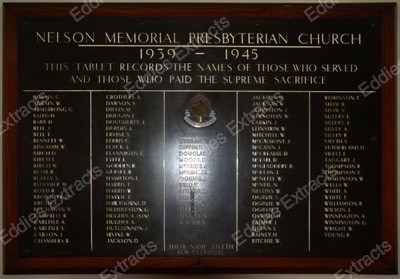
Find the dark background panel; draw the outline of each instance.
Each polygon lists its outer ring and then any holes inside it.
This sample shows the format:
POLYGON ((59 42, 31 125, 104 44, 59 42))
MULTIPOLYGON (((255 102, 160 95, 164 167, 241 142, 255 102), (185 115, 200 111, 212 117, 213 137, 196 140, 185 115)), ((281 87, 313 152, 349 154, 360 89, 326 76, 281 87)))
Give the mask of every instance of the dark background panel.
MULTIPOLYGON (((43 158, 53 160, 55 162, 33 162, 33 114, 49 113, 53 112, 34 112, 20 122, 19 131, 23 136, 19 137, 19 190, 21 194, 19 198, 20 205, 19 214, 26 217, 34 212, 33 201, 34 196, 33 189, 53 189, 56 196, 67 188, 73 189, 68 191, 72 196, 53 211, 46 203, 46 199, 36 200, 42 203, 41 207, 49 214, 68 214, 64 224, 33 224, 33 228, 21 235, 21 243, 20 250, 22 255, 30 256, 35 255, 58 256, 74 256, 84 254, 90 248, 89 237, 90 228, 89 219, 89 186, 84 186, 79 192, 73 184, 82 179, 89 168, 89 112, 88 108, 89 102, 89 95, 83 92, 75 93, 60 92, 58 93, 45 93, 50 96, 58 95, 62 107, 72 108, 74 112, 54 112, 55 118, 48 118, 54 123, 50 125, 38 125, 50 130, 44 132, 50 132, 50 138, 57 138, 57 143, 40 143, 40 145, 65 145, 65 149, 38 149, 42 151, 56 151, 56 156, 39 156, 43 158), (63 239, 68 238, 71 243, 57 244, 33 244, 34 234, 39 232, 34 228, 42 226, 61 226, 65 229, 54 233, 63 234, 63 239), (59 187, 37 187, 32 184, 39 181, 33 181, 33 167, 34 163, 55 164, 54 175, 36 175, 56 179, 48 182, 61 182, 59 187), (59 138, 64 142, 58 142, 59 138)), ((26 104, 31 100, 34 93, 20 93, 20 104, 26 104)), ((48 239, 57 238, 49 235, 40 239, 48 239)), ((51 193, 39 194, 47 197, 51 193)), ((45 109, 48 105, 38 106, 45 109)), ((46 233, 52 231, 40 231, 46 233)), ((48 217, 52 220, 58 219, 48 217)), ((47 217, 42 219, 46 221, 47 217)))
MULTIPOLYGON (((347 144, 336 144, 336 146, 345 146, 346 158, 350 158, 350 162, 329 163, 335 165, 352 164, 361 165, 358 169, 332 168, 338 171, 355 171, 355 175, 344 173, 336 176, 345 180, 349 177, 362 177, 364 181, 330 181, 334 183, 347 183, 348 187, 340 187, 343 194, 343 189, 347 190, 347 199, 342 201, 362 202, 362 206, 350 206, 350 212, 337 212, 328 214, 354 214, 360 216, 364 214, 366 218, 346 218, 341 221, 366 221, 367 225, 336 225, 336 227, 353 227, 353 231, 337 231, 331 233, 350 233, 350 237, 341 238, 335 237, 324 237, 324 214, 328 213, 324 209, 326 191, 329 187, 322 186, 312 194, 312 237, 313 241, 312 250, 317 255, 327 256, 332 255, 339 257, 352 256, 361 256, 367 253, 377 244, 382 243, 381 227, 382 229, 381 208, 382 193, 381 170, 381 148, 381 113, 375 113, 381 110, 381 96, 379 91, 366 97, 361 94, 330 94, 330 96, 350 96, 358 99, 351 101, 339 101, 345 103, 345 114, 349 114, 349 126, 339 126, 348 128, 347 144), (364 145, 366 150, 348 150, 348 146, 364 145)), ((312 96, 312 153, 313 167, 311 177, 316 178, 323 168, 325 171, 324 151, 333 151, 325 149, 323 125, 326 120, 324 116, 325 100, 326 94, 312 96)), ((342 208, 349 207, 337 205, 331 207, 342 208)))
MULTIPOLYGON (((324 90, 328 87, 332 90, 354 90, 362 82, 367 80, 379 71, 379 54, 380 26, 379 21, 370 19, 319 19, 318 24, 312 23, 305 19, 246 19, 245 25, 242 19, 228 18, 230 25, 221 31, 225 33, 263 33, 270 37, 279 33, 287 34, 289 48, 276 47, 273 42, 269 44, 273 48, 259 48, 251 43, 248 48, 238 48, 240 56, 236 59, 230 55, 226 57, 226 52, 230 53, 234 48, 231 42, 225 44, 229 48, 212 48, 213 44, 200 44, 202 48, 190 47, 192 48, 156 46, 151 48, 143 47, 81 47, 76 43, 36 43, 35 32, 59 32, 62 41, 63 32, 80 32, 95 33, 96 44, 102 44, 105 39, 105 32, 138 33, 142 32, 171 33, 176 32, 179 43, 185 46, 188 42, 189 33, 207 32, 208 28, 214 24, 214 18, 189 19, 183 18, 159 18, 155 21, 143 18, 120 19, 116 18, 88 18, 76 24, 73 20, 67 21, 57 18, 26 18, 19 21, 21 27, 20 42, 22 62, 21 79, 25 88, 31 87, 54 89, 64 88, 95 89, 122 89, 126 82, 102 83, 92 82, 97 79, 97 75, 105 75, 128 76, 134 83, 139 75, 150 74, 154 75, 154 71, 124 71, 119 69, 119 63, 162 63, 167 59, 173 63, 192 63, 192 69, 188 71, 178 70, 169 70, 160 75, 162 79, 161 83, 146 84, 145 89, 174 90, 191 88, 237 90, 255 89, 262 90, 267 86, 270 90, 324 90), (321 44, 321 48, 299 48, 298 36, 303 33, 326 34, 360 33, 362 37, 362 45, 321 44), (257 71, 257 64, 280 64, 317 65, 317 71, 310 71, 307 66, 303 71, 297 72, 292 69, 289 73, 269 71, 257 71), (311 76, 327 76, 327 85, 309 84, 285 84, 276 80, 290 75, 311 76), (200 83, 199 75, 214 75, 216 72, 204 71, 197 67, 197 63, 202 65, 211 64, 225 64, 224 69, 219 71, 216 84, 200 83), (91 72, 74 70, 74 63, 89 63, 93 62, 114 63, 113 71, 101 71, 91 72), (264 74, 267 78, 267 84, 258 84, 254 82, 243 84, 227 83, 227 79, 237 76, 260 76, 264 74), (350 72, 322 71, 320 64, 356 64, 359 69, 354 73, 350 72), (67 63, 70 70, 58 71, 45 71, 44 63, 51 62, 67 63), (169 75, 186 75, 192 78, 191 84, 169 82, 169 75), (71 76, 90 75, 91 81, 87 83, 71 83, 71 76), (255 49, 259 58, 255 59, 242 57, 243 51, 255 49), (166 55, 168 50, 173 48, 178 55, 174 58, 167 56, 163 58, 158 52, 161 47, 166 55), (240 72, 237 68, 239 64, 250 64, 249 71, 240 72), (147 49, 154 51, 154 55, 140 57, 141 49, 144 54, 147 49), (196 55, 195 52, 204 52, 204 55, 196 55)), ((236 35, 236 43, 239 47, 242 44, 236 35)))
MULTIPOLYGON (((107 95, 116 95, 123 96, 128 93, 105 92, 107 93, 95 93, 93 98, 94 116, 93 120, 95 140, 93 162, 104 170, 105 174, 94 182, 93 206, 94 214, 94 247, 93 254, 98 255, 124 255, 131 254, 152 240, 158 247, 157 254, 162 244, 162 225, 163 191, 163 132, 162 128, 163 124, 163 98, 162 93, 151 92, 139 93, 141 99, 129 99, 136 103, 130 107, 136 119, 145 121, 145 125, 121 125, 129 135, 128 151, 142 151, 143 156, 125 156, 126 163, 136 164, 131 176, 139 176, 137 181, 124 181, 125 187, 106 187, 106 181, 106 176, 119 176, 107 174, 110 169, 106 167, 106 153, 106 131, 106 120, 116 120, 105 118, 106 108, 107 95), (144 229, 124 230, 124 233, 130 233, 130 238, 135 243, 107 243, 106 234, 106 212, 106 208, 111 206, 106 206, 106 189, 121 188, 131 191, 131 198, 123 201, 145 201, 147 205, 132 205, 120 206, 129 217, 124 220, 134 221, 129 226, 140 227, 144 229), (129 212, 135 208, 148 209, 149 218, 137 218, 137 212, 129 212), (127 186, 128 182, 132 186, 127 186), (136 216, 134 219, 132 214, 136 216)), ((118 199, 108 199, 109 202, 118 202, 118 199)), ((126 177, 131 175, 122 175, 126 177)))
MULTIPOLYGON (((215 244, 235 244, 230 236, 235 230, 236 195, 235 178, 236 169, 235 138, 226 133, 225 125, 235 119, 235 93, 224 93, 210 92, 210 93, 166 93, 166 209, 166 236, 167 248, 169 244, 205 244, 206 250, 218 250, 211 247, 215 244), (190 225, 179 222, 180 207, 191 207, 186 201, 180 202, 178 198, 179 186, 179 159, 180 155, 179 144, 182 139, 200 139, 203 143, 204 151, 207 156, 192 156, 205 158, 207 175, 203 175, 204 181, 199 182, 195 187, 205 191, 203 202, 202 211, 207 217, 202 219, 206 222, 202 225, 190 225), (198 94, 202 95, 209 100, 211 107, 215 112, 217 120, 211 126, 202 128, 195 128, 183 121, 184 113, 190 102, 198 94), (210 142, 216 139, 219 144, 214 145, 210 142)), ((166 250, 166 255, 177 255, 177 251, 166 250)), ((223 255, 234 255, 233 250, 229 249, 223 255)), ((205 252, 203 256, 213 256, 212 252, 205 252)), ((196 255, 189 250, 189 256, 196 255)))
MULTIPOLYGON (((235 118, 235 97, 233 92, 217 92, 203 93, 210 101, 217 114, 217 122, 208 128, 198 129, 189 126, 182 118, 189 101, 198 93, 175 93, 166 93, 166 158, 167 243, 184 239, 189 243, 203 244, 205 238, 208 244, 218 243, 233 244, 232 234, 235 230, 235 139, 224 126, 235 118), (178 139, 191 133, 207 142, 217 138, 218 148, 208 156, 210 172, 207 185, 208 225, 183 229, 176 223, 178 214, 176 156, 178 139)), ((74 44, 36 44, 34 35, 36 31, 58 31, 117 32, 148 31, 166 32, 177 29, 179 40, 184 43, 188 32, 205 32, 214 19, 193 19, 169 18, 163 18, 156 21, 148 19, 88 18, 77 24, 70 19, 44 18, 24 18, 18 21, 18 46, 19 106, 29 101, 22 89, 77 89, 124 90, 125 81, 112 84, 74 84, 69 81, 71 75, 84 74, 71 71, 44 71, 44 62, 64 62, 72 65, 76 62, 129 62, 160 63, 155 58, 140 60, 138 48, 81 48, 74 44)), ((309 85, 283 85, 273 83, 275 73, 265 73, 268 77, 267 85, 247 84, 223 84, 223 77, 241 75, 238 71, 220 71, 217 76, 219 82, 215 85, 198 83, 197 75, 208 74, 195 68, 189 72, 167 72, 162 76, 166 80, 170 74, 189 75, 195 80, 190 84, 163 83, 159 85, 148 85, 145 89, 172 90, 305 90, 357 90, 358 85, 378 72, 380 64, 379 32, 380 24, 375 20, 348 20, 320 19, 319 24, 311 24, 307 20, 293 19, 245 19, 230 19, 230 25, 225 32, 287 32, 290 38, 306 30, 316 33, 335 32, 346 32, 363 33, 363 46, 324 46, 320 49, 260 49, 258 63, 337 63, 356 64, 360 67, 357 73, 328 73, 329 86, 309 85)), ((355 190, 352 195, 365 198, 368 215, 373 216, 367 228, 372 234, 366 234, 362 231, 357 232, 359 237, 354 249, 339 252, 335 244, 319 238, 321 214, 312 215, 316 224, 312 224, 312 238, 317 244, 314 254, 344 256, 363 253, 365 244, 380 239, 379 233, 380 229, 379 212, 373 211, 380 202, 380 165, 380 100, 378 96, 370 96, 358 105, 351 108, 356 130, 354 141, 365 141, 371 153, 359 155, 359 159, 365 165, 366 190, 355 190), (326 251, 325 246, 333 247, 326 251)), ((146 117, 149 124, 146 129, 137 129, 131 140, 146 151, 140 171, 142 179, 138 196, 152 200, 153 219, 148 221, 153 230, 145 234, 140 234, 141 241, 154 240, 160 247, 162 242, 162 198, 163 193, 162 162, 164 141, 161 137, 163 126, 161 93, 149 93, 138 112, 146 117)), ((72 152, 60 155, 59 174, 69 183, 80 177, 88 167, 88 92, 62 93, 65 103, 77 108, 73 116, 61 117, 54 132, 67 138, 72 152)), ((293 141, 289 151, 297 168, 284 174, 287 181, 281 194, 292 194, 295 189, 304 185, 307 171, 303 168, 307 165, 306 152, 306 99, 304 93, 297 95, 287 94, 287 107, 294 115, 288 126, 288 135, 293 141)), ((283 250, 261 249, 255 252, 243 247, 249 255, 273 255, 282 251, 289 255, 300 255, 306 248, 305 236, 306 202, 304 201, 283 215, 281 225, 282 237, 296 244, 284 246, 283 250)), ((75 225, 68 229, 76 243, 65 249, 37 249, 47 255, 73 255, 90 254, 88 249, 89 225, 88 190, 86 189, 68 203, 80 209, 70 220, 75 225)), ((32 180, 31 119, 27 118, 19 126, 19 192, 28 194, 19 196, 21 216, 32 212, 32 180)), ((94 124, 95 139, 94 159, 96 164, 102 165, 104 154, 104 93, 94 93, 94 124)), ((311 177, 316 177, 321 167, 321 101, 319 96, 313 97, 312 106, 312 121, 313 171, 311 177)), ((101 244, 104 240, 104 226, 100 225, 104 220, 104 176, 95 182, 95 241, 101 244)), ((245 58, 224 60, 224 49, 207 49, 207 58, 190 54, 183 62, 194 63, 230 63, 234 70, 241 63, 249 63, 245 58)), ((239 229, 248 221, 246 212, 249 193, 245 191, 245 186, 240 186, 240 220, 239 229)), ((119 255, 130 253, 136 247, 98 246, 95 253, 119 255)), ((239 185, 248 185, 248 157, 241 158, 239 185)), ((32 232, 28 232, 21 240, 21 254, 31 255, 32 232)), ((248 130, 240 134, 239 149, 242 154, 248 153, 248 130)), ((239 111, 250 109, 248 100, 241 95, 239 111)), ((319 191, 313 199, 313 211, 320 212, 319 191)), ((111 74, 128 74, 135 81, 138 73, 125 73, 115 70, 111 74)), ((252 62, 251 70, 245 75, 259 75, 252 62)), ((347 247, 353 247, 354 243, 346 242, 347 247)))
MULTIPOLYGON (((273 144, 280 150, 262 150, 268 152, 279 151, 288 152, 289 156, 268 156, 271 160, 278 159, 265 164, 286 164, 287 168, 273 170, 279 170, 279 175, 271 175, 276 179, 270 183, 278 183, 278 207, 281 214, 280 218, 271 218, 277 221, 276 230, 280 242, 273 244, 252 244, 252 238, 242 238, 247 240, 240 248, 240 253, 251 256, 295 256, 307 254, 308 236, 308 199, 304 199, 299 204, 294 204, 294 199, 290 196, 295 194, 298 188, 307 183, 308 139, 308 93, 298 93, 288 94, 276 92, 272 93, 239 93, 239 116, 251 112, 254 108, 252 98, 256 95, 270 96, 271 100, 277 101, 278 97, 274 98, 274 94, 278 93, 283 106, 274 105, 271 109, 281 108, 283 113, 276 114, 288 114, 288 119, 265 119, 275 121, 276 125, 264 125, 260 127, 285 127, 285 133, 284 140, 290 140, 291 144, 273 144), (288 201, 289 210, 284 205, 281 200, 288 201), (282 176, 282 181, 277 181, 276 176, 282 176), (293 168, 288 167, 292 164, 293 168)), ((239 201, 240 207, 239 226, 242 236, 245 232, 246 224, 251 224, 253 214, 258 213, 252 211, 252 150, 252 130, 257 122, 255 122, 239 133, 239 201)), ((261 189, 276 189, 273 187, 257 187, 261 189)), ((272 113, 266 111, 265 114, 272 113)), ((267 131, 263 133, 273 133, 267 131)), ((252 230, 257 231, 256 227, 252 230)))

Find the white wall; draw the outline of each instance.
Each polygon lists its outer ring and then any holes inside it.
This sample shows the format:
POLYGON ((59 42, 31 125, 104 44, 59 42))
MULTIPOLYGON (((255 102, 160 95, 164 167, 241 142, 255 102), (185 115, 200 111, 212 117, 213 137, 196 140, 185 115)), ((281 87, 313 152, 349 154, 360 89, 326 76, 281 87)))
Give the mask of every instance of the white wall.
MULTIPOLYGON (((185 278, 210 278, 223 279, 227 278, 236 279, 267 279, 271 278, 282 279, 292 279, 296 278, 303 279, 328 279, 335 278, 332 274, 318 275, 287 275, 265 274, 243 275, 237 274, 215 275, 173 275, 128 275, 126 274, 122 276, 123 279, 138 278, 148 279, 159 278, 165 279, 170 278, 184 279, 185 278)), ((269 0, 259 1, 245 1, 203 0, 177 0, 173 1, 151 0, 123 1, 125 0, 103 0, 103 2, 133 2, 137 3, 150 2, 158 2, 193 3, 197 2, 202 3, 208 2, 213 3, 278 3, 318 3, 318 1, 305 1, 297 0, 281 1, 277 0, 273 1, 269 0)), ((60 279, 69 279, 78 278, 97 279, 101 278, 97 274, 93 275, 3 275, 3 248, 0 244, 0 279, 6 278, 9 279, 47 279, 51 278, 60 279)), ((9 1, 0 0, 0 23, 2 21, 0 33, 0 45, 3 46, 3 10, 2 3, 7 2, 19 3, 22 2, 37 2, 60 3, 71 2, 67 0, 43 0, 39 1, 31 0, 7 0, 9 1)), ((393 279, 400 278, 400 275, 358 275, 353 279, 393 279)), ((373 1, 347 0, 335 0, 340 3, 356 3, 379 2, 397 2, 397 14, 399 14, 400 8, 400 0, 373 1)), ((3 181, 3 161, 2 148, 0 148, 0 181, 3 181)), ((397 30, 397 53, 400 54, 400 27, 397 30)), ((2 48, 2 54, 0 58, 0 76, 3 77, 3 47, 2 48)), ((398 75, 397 80, 397 94, 400 94, 400 78, 398 75)), ((397 150, 399 159, 400 149, 399 143, 400 138, 398 138, 397 150)), ((1 99, 0 110, 0 115, 2 115, 3 104, 1 99)), ((397 169, 398 177, 400 174, 400 164, 398 164, 397 169)), ((397 111, 400 112, 400 100, 397 104, 397 111)), ((400 191, 398 184, 398 196, 397 200, 400 201, 400 191)), ((398 112, 397 117, 397 122, 400 123, 400 115, 398 112)), ((2 78, 0 81, 0 88, 3 89, 2 78)), ((0 202, 2 199, 3 192, 0 191, 0 202)), ((75 2, 83 4, 83 0, 79 1, 75 0, 75 2)), ((0 206, 0 216, 2 216, 2 206, 0 206)), ((0 136, 0 144, 2 147, 2 139, 0 136)), ((0 218, 1 229, 3 219, 0 218)), ((326 2, 330 0, 319 0, 322 2, 326 2)), ((398 224, 400 219, 400 214, 398 214, 398 224)), ((399 26, 399 20, 397 20, 397 26, 399 26)), ((343 279, 349 279, 349 277, 343 277, 343 279)), ((397 265, 400 266, 400 259, 397 265)), ((400 55, 396 58, 400 60, 400 55)))

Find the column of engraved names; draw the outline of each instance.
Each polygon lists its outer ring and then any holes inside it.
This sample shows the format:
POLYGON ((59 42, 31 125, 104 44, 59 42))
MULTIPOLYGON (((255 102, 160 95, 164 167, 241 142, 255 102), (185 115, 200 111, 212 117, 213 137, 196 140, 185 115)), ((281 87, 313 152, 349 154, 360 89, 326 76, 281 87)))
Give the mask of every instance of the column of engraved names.
POLYGON ((356 226, 364 226, 367 224, 365 215, 363 213, 363 201, 352 198, 350 194, 351 190, 355 188, 363 187, 364 179, 362 171, 362 165, 356 158, 361 152, 365 152, 365 145, 356 143, 351 141, 352 133, 357 133, 357 128, 352 124, 351 113, 348 108, 348 104, 352 102, 359 102, 362 96, 358 95, 328 95, 324 97, 324 158, 325 170, 334 170, 336 175, 328 178, 324 186, 324 238, 350 238, 356 226))
POLYGON ((252 243, 259 244, 276 244, 281 242, 277 226, 281 215, 279 210, 280 202, 280 193, 285 182, 281 170, 292 169, 293 165, 286 162, 289 155, 287 148, 291 143, 291 140, 287 137, 286 132, 287 128, 285 123, 289 117, 288 109, 284 107, 284 102, 276 103, 267 100, 272 100, 271 95, 254 95, 252 99, 253 110, 255 117, 251 126, 252 156, 251 158, 252 166, 251 170, 252 174, 251 180, 252 220, 253 231, 252 236, 252 243))
POLYGON ((35 211, 41 208, 46 211, 46 215, 39 219, 34 226, 34 235, 33 242, 36 244, 66 244, 70 242, 69 238, 65 233, 65 227, 68 222, 68 217, 71 213, 71 207, 62 204, 61 191, 69 184, 65 181, 57 174, 60 167, 56 158, 68 151, 68 146, 64 137, 60 136, 55 128, 58 118, 74 112, 74 108, 64 106, 60 95, 47 94, 47 101, 41 100, 42 104, 33 110, 32 117, 33 171, 33 207, 35 211), (51 201, 50 205, 47 201, 51 201))
POLYGON ((147 231, 147 221, 149 218, 149 210, 147 201, 139 198, 136 193, 139 191, 141 177, 140 172, 141 165, 137 163, 143 155, 143 151, 140 146, 137 139, 137 132, 146 126, 146 121, 137 114, 136 108, 141 105, 142 100, 139 94, 134 95, 126 94, 106 94, 105 99, 105 166, 106 216, 105 220, 106 224, 106 243, 111 244, 137 243, 138 239, 134 236, 137 231, 147 231))
POLYGON ((199 137, 197 138, 188 136, 180 139, 179 150, 179 214, 180 216, 179 221, 181 225, 197 226, 206 224, 207 216, 203 210, 205 201, 204 198, 206 191, 203 185, 207 180, 208 171, 206 165, 208 153, 205 149, 203 139, 199 137))

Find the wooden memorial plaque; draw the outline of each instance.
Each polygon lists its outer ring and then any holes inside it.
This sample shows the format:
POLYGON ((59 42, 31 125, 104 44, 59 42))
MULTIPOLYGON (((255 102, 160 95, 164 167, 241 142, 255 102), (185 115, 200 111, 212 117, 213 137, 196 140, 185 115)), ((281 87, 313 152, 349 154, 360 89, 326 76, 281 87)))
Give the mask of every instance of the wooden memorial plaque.
POLYGON ((399 69, 395 59, 395 4, 321 6, 248 4, 87 4, 5 4, 5 72, 3 137, 4 155, 5 227, 1 234, 5 249, 5 273, 101 273, 101 278, 112 278, 116 273, 173 272, 228 272, 333 273, 396 273, 396 255, 395 82, 399 69))

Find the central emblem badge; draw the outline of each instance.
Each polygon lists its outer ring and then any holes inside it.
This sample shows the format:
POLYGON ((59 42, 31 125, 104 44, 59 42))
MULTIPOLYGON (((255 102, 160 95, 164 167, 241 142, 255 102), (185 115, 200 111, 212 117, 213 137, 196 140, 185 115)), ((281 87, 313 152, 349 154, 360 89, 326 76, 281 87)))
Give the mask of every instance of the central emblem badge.
POLYGON ((189 105, 185 111, 184 120, 190 125, 196 128, 202 128, 207 127, 214 123, 217 119, 214 110, 212 110, 209 100, 202 95, 197 95, 190 101, 189 105))

